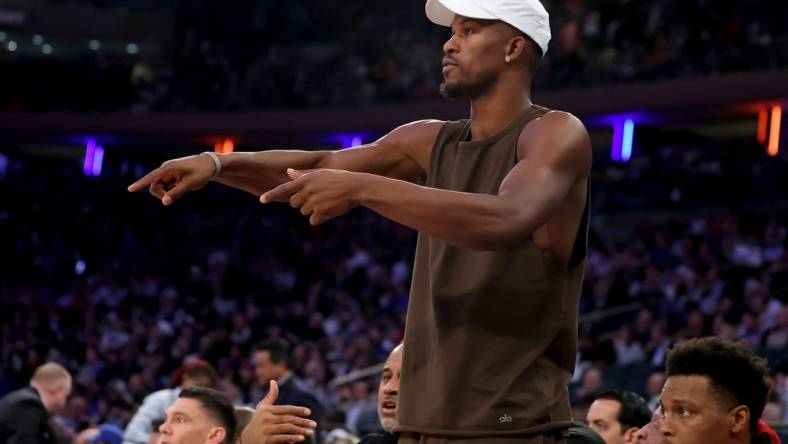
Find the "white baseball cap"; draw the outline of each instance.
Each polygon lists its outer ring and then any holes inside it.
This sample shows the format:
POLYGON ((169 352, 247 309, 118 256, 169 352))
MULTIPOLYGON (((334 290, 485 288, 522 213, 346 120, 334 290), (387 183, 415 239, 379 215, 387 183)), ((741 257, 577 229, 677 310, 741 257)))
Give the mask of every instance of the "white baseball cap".
POLYGON ((434 23, 450 27, 455 15, 478 19, 499 20, 509 24, 533 39, 542 50, 542 55, 546 54, 551 36, 549 20, 549 14, 539 0, 427 0, 425 8, 427 17, 434 23))

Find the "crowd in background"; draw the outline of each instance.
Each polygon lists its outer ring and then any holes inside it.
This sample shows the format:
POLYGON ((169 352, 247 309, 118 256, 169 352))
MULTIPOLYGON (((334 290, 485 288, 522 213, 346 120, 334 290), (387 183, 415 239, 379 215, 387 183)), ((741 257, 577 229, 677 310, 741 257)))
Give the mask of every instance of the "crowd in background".
MULTIPOLYGON (((186 360, 199 357, 215 365, 220 377, 219 387, 237 404, 255 404, 261 396, 249 350, 257 340, 284 338, 294 343, 293 368, 329 410, 331 424, 343 425, 358 434, 374 427, 374 378, 338 385, 330 383, 335 377, 379 363, 402 338, 416 234, 363 209, 315 228, 286 205, 261 206, 253 195, 213 185, 166 208, 145 194, 128 194, 124 188, 161 159, 109 155, 102 177, 83 177, 79 159, 48 159, 14 151, 5 154, 0 170, 0 249, 4 254, 0 286, 0 394, 26 384, 32 370, 44 361, 62 362, 75 376, 75 391, 60 422, 68 433, 107 421, 123 427, 147 393, 171 385, 173 374, 186 360)), ((667 348, 677 340, 711 334, 745 339, 771 362, 776 388, 766 417, 773 421, 788 421, 788 247, 784 187, 775 181, 770 207, 763 212, 765 187, 740 187, 738 194, 747 205, 725 205, 702 192, 709 183, 696 177, 704 170, 711 184, 721 182, 726 161, 712 156, 709 147, 716 146, 720 155, 742 156, 744 141, 701 141, 676 137, 672 146, 643 147, 627 165, 597 158, 592 200, 594 207, 591 242, 581 303, 580 347, 577 371, 571 388, 575 407, 582 411, 596 390, 614 385, 654 397, 667 348), (674 164, 676 185, 666 185, 658 175, 648 173, 665 161, 674 164), (656 205, 628 205, 617 190, 636 187, 641 198, 656 205), (680 182, 684 174, 697 180, 680 182)), ((783 164, 754 157, 747 168, 725 169, 726 179, 737 184, 759 183, 767 170, 783 164)))
MULTIPOLYGON (((331 383, 335 378, 380 363, 402 338, 416 234, 363 209, 315 228, 286 206, 261 206, 254 196, 213 185, 167 209, 143 194, 129 195, 124 187, 163 160, 148 153, 116 153, 108 146, 102 177, 83 177, 80 156, 48 158, 14 150, 0 154, 0 395, 28 383, 32 370, 45 361, 60 362, 73 373, 76 385, 66 411, 56 419, 68 436, 100 422, 125 427, 146 394, 173 385, 176 371, 186 362, 199 357, 217 367, 220 388, 236 404, 254 405, 262 395, 251 358, 251 348, 258 340, 284 338, 295 344, 291 367, 330 412, 327 421, 361 435, 375 427, 374 377, 345 384, 331 383)), ((598 390, 615 386, 640 392, 653 403, 661 387, 666 350, 680 339, 709 335, 744 339, 771 364, 775 386, 764 419, 788 423, 788 187, 784 161, 768 158, 752 140, 709 140, 686 133, 658 134, 638 126, 639 144, 630 163, 612 163, 603 151, 595 161, 592 180, 592 231, 582 298, 578 366, 570 388, 577 419, 598 390)), ((450 32, 426 21, 422 0, 403 2, 347 2, 328 0, 234 2, 125 0, 47 0, 61 4, 87 3, 101 9, 160 10, 174 13, 175 51, 160 58, 87 51, 76 58, 21 56, 0 61, 0 95, 0 110, 146 111, 227 110, 348 106, 438 99, 441 47, 450 32)), ((721 0, 552 0, 544 2, 552 17, 553 39, 535 83, 536 90, 557 90, 753 70, 782 69, 788 64, 788 3, 783 1, 721 0)))
MULTIPOLYGON (((289 2, 245 1, 227 5, 209 1, 167 2, 104 0, 88 2, 105 9, 166 11, 172 14, 175 32, 174 51, 153 58, 141 53, 133 56, 88 50, 72 58, 20 57, 3 61, 0 82, 15 86, 0 94, 0 108, 23 110, 129 110, 139 112, 154 110, 225 110, 348 106, 437 99, 442 46, 451 31, 429 23, 423 12, 423 0, 403 2, 354 2, 315 0, 289 2)), ((788 65, 788 7, 784 1, 718 0, 659 0, 646 3, 628 0, 550 0, 544 2, 551 16, 553 38, 534 85, 537 90, 556 90, 672 78, 706 76, 728 72, 779 69, 788 65)))

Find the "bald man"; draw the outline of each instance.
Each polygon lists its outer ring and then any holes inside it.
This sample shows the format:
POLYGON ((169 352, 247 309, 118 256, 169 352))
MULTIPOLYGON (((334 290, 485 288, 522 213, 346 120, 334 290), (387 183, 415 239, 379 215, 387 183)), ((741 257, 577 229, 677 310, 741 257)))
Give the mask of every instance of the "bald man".
POLYGON ((50 422, 51 416, 62 411, 72 388, 72 378, 69 372, 59 364, 53 363, 46 363, 36 369, 30 382, 30 386, 11 392, 0 400, 0 443, 9 444, 40 444, 57 443, 57 436, 50 422))

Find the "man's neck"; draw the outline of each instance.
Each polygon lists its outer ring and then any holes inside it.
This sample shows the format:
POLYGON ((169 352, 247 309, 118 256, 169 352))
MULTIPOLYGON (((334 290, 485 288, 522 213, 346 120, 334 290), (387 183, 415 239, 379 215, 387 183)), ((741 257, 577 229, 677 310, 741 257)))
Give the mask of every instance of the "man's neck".
POLYGON ((515 119, 532 106, 530 98, 530 87, 527 83, 523 89, 522 78, 500 79, 487 94, 471 101, 471 131, 472 141, 482 140, 491 137, 505 128, 515 119))

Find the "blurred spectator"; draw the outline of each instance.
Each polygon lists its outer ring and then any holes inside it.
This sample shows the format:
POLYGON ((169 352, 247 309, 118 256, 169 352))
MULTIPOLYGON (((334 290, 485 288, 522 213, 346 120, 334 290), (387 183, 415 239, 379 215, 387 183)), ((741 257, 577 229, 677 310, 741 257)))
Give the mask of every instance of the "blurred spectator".
POLYGON ((648 402, 648 407, 651 412, 657 411, 659 404, 659 398, 664 384, 665 376, 663 372, 655 372, 649 376, 646 385, 646 391, 648 402))
POLYGON ((0 399, 0 441, 10 443, 18 442, 41 443, 57 443, 59 439, 58 431, 51 425, 50 416, 61 411, 65 407, 67 399, 72 389, 72 377, 67 370, 57 363, 47 363, 37 367, 31 379, 29 387, 23 388, 10 393, 0 399))
POLYGON ((639 429, 646 425, 651 419, 652 412, 648 409, 646 402, 643 398, 635 393, 627 391, 612 390, 598 394, 589 408, 586 423, 602 437, 606 444, 638 444, 637 434, 639 429))
POLYGON ((769 389, 767 362, 753 353, 744 342, 733 342, 714 337, 706 337, 698 339, 691 339, 674 347, 669 354, 666 366, 666 381, 660 400, 662 419, 660 430, 665 441, 692 442, 739 443, 745 444, 753 441, 758 433, 758 424, 765 406, 769 389), (686 420, 686 412, 692 412, 696 420, 691 422, 686 420))
MULTIPOLYGON (((350 386, 333 387, 332 378, 381 362, 402 338, 415 234, 363 210, 315 229, 287 209, 261 208, 255 198, 210 186, 206 190, 211 207, 186 199, 176 209, 151 206, 144 196, 118 195, 133 174, 134 164, 159 163, 153 154, 138 152, 107 154, 103 176, 83 177, 81 159, 51 158, 9 148, 7 173, 0 180, 0 248, 13 258, 0 268, 0 394, 25 386, 36 367, 51 359, 74 373, 74 396, 56 419, 67 439, 80 430, 106 422, 125 427, 147 395, 176 383, 176 369, 198 356, 216 366, 219 387, 238 404, 257 404, 266 388, 256 377, 252 346, 261 339, 283 339, 293 344, 289 370, 326 408, 334 426, 343 425, 354 396, 350 386)), ((630 163, 611 162, 607 153, 595 160, 593 195, 594 215, 582 302, 578 369, 596 368, 587 382, 589 394, 603 386, 637 391, 646 397, 646 379, 664 362, 668 347, 692 334, 708 332, 732 338, 743 331, 754 350, 769 359, 776 380, 774 405, 788 406, 787 349, 780 348, 788 284, 784 203, 788 201, 786 175, 779 175, 770 195, 762 174, 786 169, 784 161, 762 155, 762 147, 743 139, 708 139, 677 132, 651 132, 646 127, 630 163), (623 371, 617 363, 616 340, 627 350, 643 349, 644 360, 632 359, 623 371), (740 262, 734 253, 739 245, 753 245, 762 251, 757 262, 740 262), (681 199, 673 201, 669 193, 679 187, 681 199)), ((572 385, 573 400, 578 404, 577 385, 572 385)))
POLYGON ((173 389, 162 389, 147 396, 126 428, 124 434, 124 444, 146 444, 149 440, 149 436, 156 430, 151 428, 154 421, 164 419, 166 411, 180 396, 183 390, 193 387, 200 387, 211 388, 215 387, 217 376, 215 370, 207 363, 203 361, 195 361, 179 367, 173 382, 179 384, 173 389))
MULTIPOLYGON (((0 81, 15 86, 0 95, 0 107, 25 110, 64 110, 103 111, 124 109, 135 112, 154 110, 225 110, 330 106, 346 106, 439 98, 441 45, 448 37, 446 31, 430 24, 423 13, 423 0, 359 6, 338 0, 287 2, 273 6, 265 2, 234 3, 232 9, 166 2, 86 1, 100 11, 117 9, 124 13, 158 11, 174 18, 161 22, 173 28, 155 30, 168 36, 174 30, 175 42, 154 42, 162 46, 173 45, 173 51, 160 54, 131 54, 89 50, 86 38, 81 52, 71 56, 22 55, 1 63, 0 81), (231 30, 215 23, 234 23, 231 30)), ((753 8, 748 0, 732 0, 724 2, 659 0, 641 4, 616 0, 564 1, 544 0, 551 17, 553 40, 535 84, 537 90, 561 89, 685 77, 714 75, 724 72, 779 69, 788 66, 788 40, 785 1, 765 0, 753 8)), ((51 42, 56 48, 69 45, 56 38, 51 42)))
POLYGON ((98 427, 84 431, 75 439, 75 444, 122 444, 123 440, 123 431, 115 425, 111 424, 101 424, 98 427))
POLYGON ((174 403, 167 408, 166 420, 159 428, 162 436, 161 440, 172 444, 228 444, 233 442, 236 425, 233 407, 227 398, 219 392, 212 389, 196 386, 183 389, 174 403))
POLYGON ((290 405, 310 408, 311 413, 310 419, 314 420, 318 425, 314 436, 302 442, 319 444, 321 440, 320 434, 322 421, 325 416, 325 408, 303 383, 299 381, 290 368, 291 352, 291 346, 287 341, 280 339, 278 340, 269 340, 257 343, 253 348, 253 356, 257 381, 260 386, 267 387, 273 379, 277 382, 279 389, 277 401, 283 405, 290 405))

